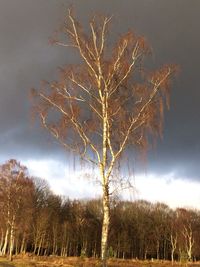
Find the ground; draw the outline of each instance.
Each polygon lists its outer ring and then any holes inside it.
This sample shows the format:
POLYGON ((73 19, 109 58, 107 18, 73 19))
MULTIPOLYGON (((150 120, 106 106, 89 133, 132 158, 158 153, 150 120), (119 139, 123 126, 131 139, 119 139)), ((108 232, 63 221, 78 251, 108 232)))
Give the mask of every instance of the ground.
MULTIPOLYGON (((81 258, 73 257, 64 258, 58 257, 14 257, 13 261, 11 262, 9 261, 5 258, 1 257, 0 260, 0 267, 100 267, 100 262, 96 259, 81 258)), ((153 261, 147 261, 125 260, 118 260, 110 259, 108 262, 108 266, 111 267, 172 267, 171 262, 153 261)), ((184 264, 174 263, 175 267, 182 267, 186 266, 191 267, 200 267, 200 262, 195 262, 197 263, 189 263, 188 265, 184 264)))

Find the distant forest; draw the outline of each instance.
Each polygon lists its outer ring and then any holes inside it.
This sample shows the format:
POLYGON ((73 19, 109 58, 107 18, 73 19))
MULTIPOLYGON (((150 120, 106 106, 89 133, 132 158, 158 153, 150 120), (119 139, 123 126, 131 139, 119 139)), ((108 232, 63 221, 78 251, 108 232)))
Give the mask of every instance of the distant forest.
MULTIPOLYGON (((102 220, 103 216, 101 199, 83 200, 71 200, 66 197, 62 197, 54 194, 50 189, 46 181, 38 178, 33 178, 28 175, 28 170, 15 160, 10 160, 0 166, 0 255, 30 253, 38 255, 76 256, 89 257, 100 257, 102 220)), ((132 202, 112 199, 111 204, 111 217, 109 237, 109 257, 124 258, 147 259, 158 259, 179 260, 183 259, 196 260, 200 259, 200 211, 182 208, 170 209, 166 204, 160 203, 151 203, 144 200, 140 200, 132 202)))

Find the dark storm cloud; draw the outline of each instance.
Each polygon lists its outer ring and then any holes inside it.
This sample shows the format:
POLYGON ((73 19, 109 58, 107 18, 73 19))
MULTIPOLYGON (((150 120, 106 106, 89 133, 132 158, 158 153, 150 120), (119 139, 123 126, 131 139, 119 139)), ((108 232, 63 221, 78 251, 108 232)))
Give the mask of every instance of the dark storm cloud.
POLYGON ((31 127, 30 110, 30 104, 28 99, 28 95, 31 87, 39 86, 41 79, 48 79, 53 76, 53 72, 59 64, 62 56, 58 51, 48 44, 48 39, 57 24, 60 20, 61 10, 61 5, 55 5, 55 1, 37 1, 23 0, 11 1, 0 1, 0 90, 0 128, 1 134, 0 138, 1 148, 1 154, 11 156, 18 156, 26 154, 31 156, 38 151, 41 152, 39 148, 41 147, 44 140, 42 133, 39 127, 38 128, 31 127))
MULTIPOLYGON (((173 86, 170 111, 166 114, 163 140, 159 141, 157 147, 150 153, 148 166, 149 170, 164 173, 175 171, 178 176, 200 179, 200 125, 199 121, 200 113, 200 105, 199 74, 200 58, 199 54, 200 42, 199 28, 200 22, 199 12, 200 8, 200 0, 191 1, 185 0, 123 0, 100 1, 96 0, 74 0, 72 2, 77 14, 85 24, 90 14, 96 12, 110 14, 115 16, 111 32, 115 36, 129 29, 133 29, 138 33, 146 36, 154 51, 150 61, 154 67, 166 63, 178 63, 181 70, 173 86)), ((59 27, 64 15, 63 5, 69 5, 72 1, 56 0, 0 0, 0 133, 1 158, 14 157, 26 158, 55 157, 62 154, 61 150, 45 131, 36 124, 31 126, 30 113, 30 104, 28 100, 28 94, 31 87, 38 87, 42 79, 50 80, 55 79, 58 66, 68 63, 73 63, 73 56, 70 52, 58 47, 53 47, 48 44, 48 39, 54 30, 59 27)))

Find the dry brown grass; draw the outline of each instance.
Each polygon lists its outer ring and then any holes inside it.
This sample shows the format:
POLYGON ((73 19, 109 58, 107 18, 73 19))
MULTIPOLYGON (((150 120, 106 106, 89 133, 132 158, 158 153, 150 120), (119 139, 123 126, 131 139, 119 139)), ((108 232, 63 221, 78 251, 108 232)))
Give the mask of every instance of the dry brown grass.
MULTIPOLYGON (((98 259, 90 258, 70 257, 66 258, 58 257, 38 257, 30 255, 29 256, 19 257, 14 257, 13 262, 11 263, 5 258, 0 258, 0 267, 56 267, 100 267, 101 265, 99 260, 98 259)), ((111 267, 172 267, 172 266, 171 262, 167 261, 141 261, 131 260, 113 259, 109 259, 108 262, 108 266, 111 267)), ((195 262, 197 263, 188 263, 187 267, 200 267, 200 262, 195 262)), ((174 263, 173 267, 182 267, 186 266, 186 264, 174 263)))

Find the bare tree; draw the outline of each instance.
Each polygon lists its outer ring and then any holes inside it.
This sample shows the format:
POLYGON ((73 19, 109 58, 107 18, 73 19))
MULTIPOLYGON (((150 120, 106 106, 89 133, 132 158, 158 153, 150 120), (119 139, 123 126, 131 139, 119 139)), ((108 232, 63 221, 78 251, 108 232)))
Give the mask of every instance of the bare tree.
POLYGON ((171 212, 169 214, 170 217, 168 225, 169 234, 168 239, 170 243, 171 251, 171 260, 172 266, 174 263, 174 256, 178 246, 178 236, 179 232, 180 224, 178 220, 176 211, 172 211, 171 209, 171 212))
POLYGON ((120 37, 117 43, 110 50, 107 46, 107 37, 108 27, 111 17, 94 17, 89 24, 89 32, 84 32, 80 24, 69 9, 62 30, 61 41, 54 40, 55 43, 64 47, 73 47, 78 53, 81 60, 79 65, 72 65, 64 67, 60 70, 60 81, 47 82, 38 90, 33 90, 35 102, 35 110, 39 115, 42 125, 61 143, 63 147, 77 153, 82 158, 95 165, 99 171, 102 187, 103 218, 101 248, 101 255, 103 266, 106 266, 108 236, 110 216, 110 185, 113 178, 113 173, 117 164, 128 148, 135 147, 146 149, 151 139, 149 135, 161 133, 163 116, 163 103, 165 98, 168 100, 171 77, 175 70, 174 66, 165 66, 154 72, 147 73, 144 68, 143 59, 150 51, 145 39, 129 32, 120 37), (66 35, 68 43, 63 40, 66 35))
POLYGON ((2 241, 1 250, 2 248, 1 254, 5 255, 7 252, 11 261, 12 257, 16 244, 17 240, 17 232, 20 232, 20 228, 22 228, 23 223, 23 234, 27 226, 26 224, 29 220, 32 212, 32 200, 33 184, 28 176, 26 167, 22 165, 13 158, 4 164, 0 165, 0 196, 1 210, 4 221, 6 232, 5 230, 4 245, 2 241), (26 218, 26 222, 22 222, 22 218, 26 218))
POLYGON ((179 240, 180 246, 180 251, 185 252, 186 256, 187 256, 187 260, 191 261, 192 259, 193 248, 195 243, 194 234, 195 225, 194 227, 195 219, 195 214, 192 210, 188 210, 183 208, 180 208, 176 210, 177 214, 177 219, 179 222, 179 236, 180 242, 179 240))

